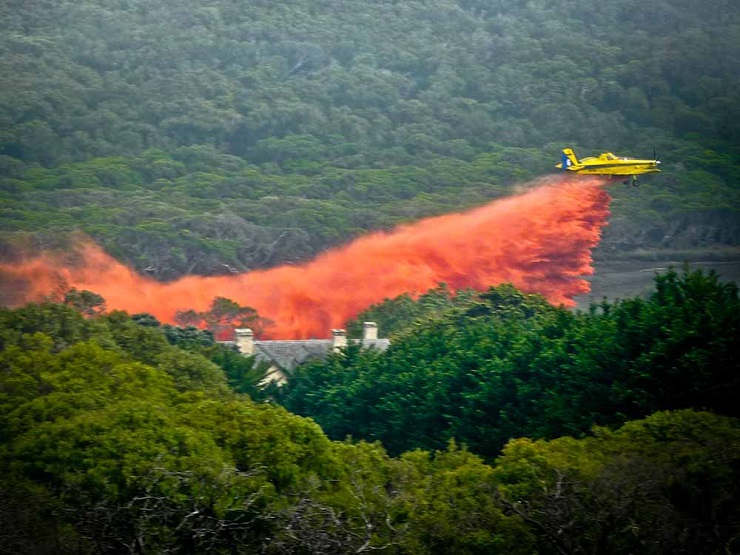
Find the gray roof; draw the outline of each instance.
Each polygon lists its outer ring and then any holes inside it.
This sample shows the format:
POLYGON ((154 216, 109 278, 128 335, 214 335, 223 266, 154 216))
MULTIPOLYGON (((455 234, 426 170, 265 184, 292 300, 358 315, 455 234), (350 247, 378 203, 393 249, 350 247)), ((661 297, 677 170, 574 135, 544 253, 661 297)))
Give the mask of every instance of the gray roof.
MULTIPOLYGON (((333 347, 333 339, 313 339, 311 340, 292 340, 254 341, 254 354, 257 361, 265 361, 286 370, 292 371, 298 366, 310 360, 324 360, 333 347)), ((375 340, 348 340, 354 343, 361 343, 363 348, 375 348, 385 352, 391 342, 387 339, 377 339, 375 340)))
POLYGON ((363 349, 374 348, 383 351, 387 350, 390 345, 390 339, 386 338, 377 338, 379 339, 369 340, 365 339, 361 340, 349 340, 350 342, 354 342, 356 343, 361 342, 363 349))
POLYGON ((304 363, 310 359, 325 359, 327 354, 332 348, 332 339, 325 339, 323 340, 294 340, 272 341, 254 341, 254 354, 257 361, 265 361, 287 370, 293 370, 299 365, 304 363))

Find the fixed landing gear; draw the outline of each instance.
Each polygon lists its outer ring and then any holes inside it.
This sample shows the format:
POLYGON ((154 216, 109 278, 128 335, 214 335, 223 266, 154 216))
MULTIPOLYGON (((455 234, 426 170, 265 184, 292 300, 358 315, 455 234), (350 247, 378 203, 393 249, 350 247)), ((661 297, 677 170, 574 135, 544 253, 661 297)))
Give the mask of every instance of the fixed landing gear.
POLYGON ((631 176, 631 178, 626 180, 623 182, 625 185, 629 185, 630 184, 634 187, 638 187, 639 184, 638 183, 637 176, 631 176))

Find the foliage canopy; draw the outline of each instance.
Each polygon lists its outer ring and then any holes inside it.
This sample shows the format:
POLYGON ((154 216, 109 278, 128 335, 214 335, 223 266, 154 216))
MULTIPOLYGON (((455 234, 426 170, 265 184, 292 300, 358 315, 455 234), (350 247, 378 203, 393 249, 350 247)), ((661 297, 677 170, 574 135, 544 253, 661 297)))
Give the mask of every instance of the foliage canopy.
POLYGON ((158 0, 154 3, 85 1, 56 3, 12 2, 0 14, 0 116, 1 240, 15 245, 30 234, 34 246, 58 247, 59 233, 82 229, 118 259, 164 281, 188 274, 214 275, 301 261, 370 230, 385 229, 400 222, 476 205, 506 193, 512 184, 552 170, 561 148, 572 145, 582 156, 604 150, 645 157, 657 147, 667 170, 639 193, 615 190, 617 222, 607 232, 615 245, 689 248, 711 244, 736 245, 740 130, 738 10, 722 0, 677 5, 667 0, 609 3, 581 0, 561 4, 543 2, 419 1, 249 3, 158 0), (687 221, 704 229, 697 235, 686 232, 687 221))

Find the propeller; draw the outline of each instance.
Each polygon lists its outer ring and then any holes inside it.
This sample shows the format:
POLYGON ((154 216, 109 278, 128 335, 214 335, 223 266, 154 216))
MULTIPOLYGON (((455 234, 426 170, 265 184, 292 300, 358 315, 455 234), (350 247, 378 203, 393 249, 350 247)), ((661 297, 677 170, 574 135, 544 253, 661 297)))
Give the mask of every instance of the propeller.
POLYGON ((657 156, 657 153, 655 147, 654 148, 653 159, 656 164, 660 164, 661 163, 657 156))

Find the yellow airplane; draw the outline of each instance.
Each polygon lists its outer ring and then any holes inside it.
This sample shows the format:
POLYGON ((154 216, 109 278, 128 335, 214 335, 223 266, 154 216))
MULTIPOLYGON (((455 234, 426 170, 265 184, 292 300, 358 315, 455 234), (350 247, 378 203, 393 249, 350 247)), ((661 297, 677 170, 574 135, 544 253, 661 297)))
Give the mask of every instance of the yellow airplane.
POLYGON ((555 167, 567 171, 572 171, 579 174, 598 175, 620 179, 624 176, 632 177, 624 182, 631 182, 635 187, 637 184, 637 175, 660 172, 657 166, 661 163, 654 154, 653 160, 618 157, 609 152, 603 153, 597 157, 588 157, 578 160, 572 149, 566 147, 563 151, 561 162, 555 167))

